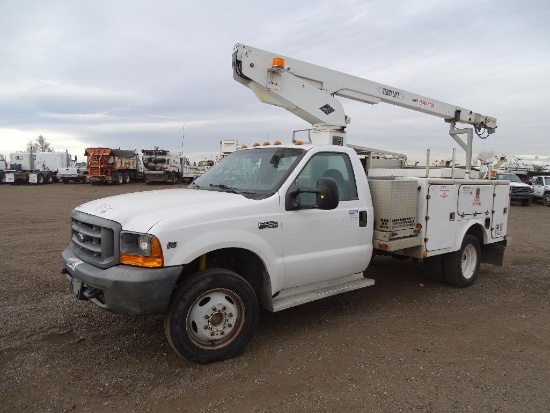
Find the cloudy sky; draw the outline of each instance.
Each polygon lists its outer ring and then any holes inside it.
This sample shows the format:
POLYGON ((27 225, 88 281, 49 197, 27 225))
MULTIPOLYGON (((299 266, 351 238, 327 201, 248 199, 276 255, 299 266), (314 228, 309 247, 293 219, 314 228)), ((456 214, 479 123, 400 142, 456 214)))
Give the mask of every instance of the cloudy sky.
MULTIPOLYGON (((486 150, 510 156, 517 154, 550 155, 548 124, 550 89, 550 4, 549 0, 441 1, 432 0, 258 1, 132 1, 0 0, 0 153, 6 154, 25 149, 26 143, 41 134, 57 149, 81 155, 87 146, 102 146, 135 149, 155 147, 179 150, 182 144, 182 130, 185 126, 185 152, 216 152, 221 139, 238 139, 240 143, 278 139, 289 143, 292 130, 307 128, 308 124, 281 108, 260 103, 249 89, 232 80, 231 57, 234 44, 242 43, 396 87, 498 118, 498 131, 487 140, 474 139, 474 155, 486 150)), ((457 145, 448 134, 448 126, 441 119, 384 104, 372 106, 342 99, 347 115, 353 119, 348 128, 348 142, 407 154, 409 158, 423 160, 425 150, 430 147, 434 157, 449 158, 457 145)))

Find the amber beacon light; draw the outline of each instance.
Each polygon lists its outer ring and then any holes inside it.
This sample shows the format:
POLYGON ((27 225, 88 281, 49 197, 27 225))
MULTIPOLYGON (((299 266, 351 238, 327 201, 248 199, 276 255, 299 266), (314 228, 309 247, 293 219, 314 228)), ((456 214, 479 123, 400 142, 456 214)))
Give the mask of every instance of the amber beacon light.
POLYGON ((279 68, 284 69, 285 63, 283 58, 278 57, 274 57, 272 63, 272 67, 275 68, 279 68))

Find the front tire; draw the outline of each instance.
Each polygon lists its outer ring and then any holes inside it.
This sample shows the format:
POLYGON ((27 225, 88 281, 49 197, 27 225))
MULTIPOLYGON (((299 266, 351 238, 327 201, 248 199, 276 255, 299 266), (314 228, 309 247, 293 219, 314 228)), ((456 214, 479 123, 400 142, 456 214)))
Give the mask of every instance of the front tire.
POLYGON ((175 351, 184 358, 194 363, 205 364, 221 361, 233 357, 242 351, 251 340, 259 318, 259 308, 256 294, 248 282, 236 273, 223 269, 208 269, 197 273, 191 276, 178 286, 173 296, 169 311, 166 315, 164 321, 165 332, 169 342, 175 351))
POLYGON ((550 193, 545 193, 543 197, 543 204, 546 206, 550 207, 550 193))
POLYGON ((455 252, 446 254, 444 263, 445 275, 447 282, 453 286, 465 288, 474 284, 478 275, 481 253, 480 246, 477 238, 467 233, 463 240, 460 250, 455 252))

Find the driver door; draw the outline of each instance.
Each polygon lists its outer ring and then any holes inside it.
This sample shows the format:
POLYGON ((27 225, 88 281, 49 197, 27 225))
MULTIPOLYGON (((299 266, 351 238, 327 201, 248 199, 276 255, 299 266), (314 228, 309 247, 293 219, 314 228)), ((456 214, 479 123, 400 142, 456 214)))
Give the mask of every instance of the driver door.
POLYGON ((316 195, 309 193, 299 194, 297 199, 305 208, 287 211, 284 204, 284 196, 281 203, 282 213, 283 258, 285 271, 285 288, 289 288, 332 279, 362 271, 366 268, 370 257, 368 233, 366 222, 360 221, 360 216, 366 220, 366 210, 358 198, 356 183, 350 160, 347 154, 322 152, 314 155, 300 172, 288 191, 298 188, 315 188, 319 177, 331 177, 336 181, 339 191, 339 205, 334 210, 321 210, 313 207, 316 202, 316 195))

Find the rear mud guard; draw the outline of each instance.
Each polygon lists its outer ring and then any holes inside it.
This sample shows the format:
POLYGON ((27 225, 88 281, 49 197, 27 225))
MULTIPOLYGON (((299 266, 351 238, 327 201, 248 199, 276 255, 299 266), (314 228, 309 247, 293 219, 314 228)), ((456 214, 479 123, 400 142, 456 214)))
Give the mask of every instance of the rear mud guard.
POLYGON ((507 243, 506 239, 505 241, 502 241, 490 244, 485 244, 481 246, 481 263, 486 263, 501 266, 503 265, 503 261, 504 253, 507 243))

